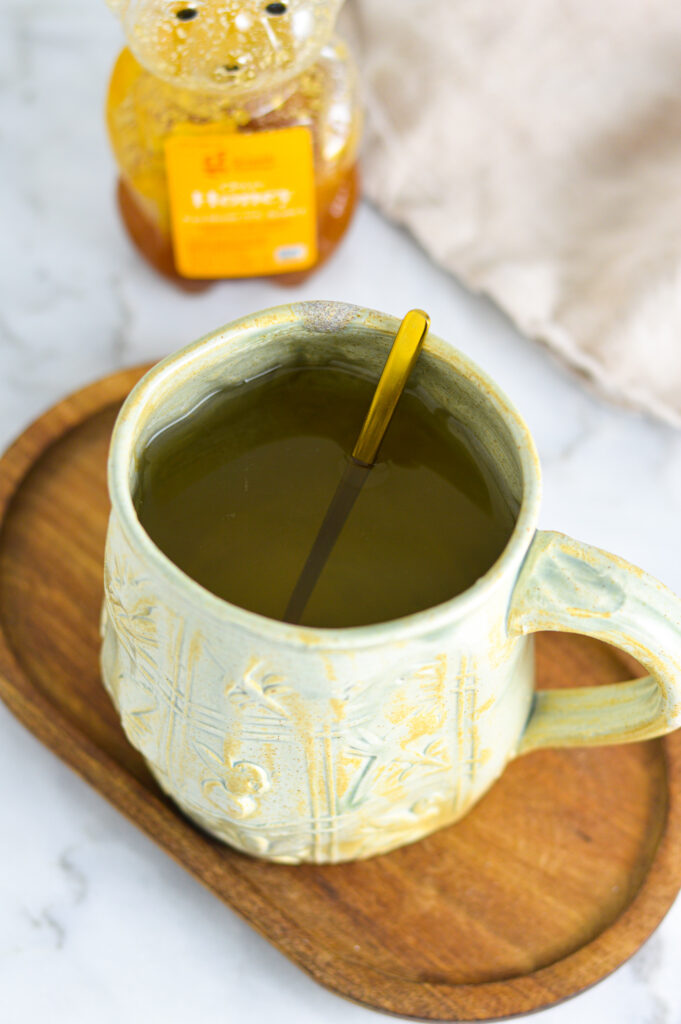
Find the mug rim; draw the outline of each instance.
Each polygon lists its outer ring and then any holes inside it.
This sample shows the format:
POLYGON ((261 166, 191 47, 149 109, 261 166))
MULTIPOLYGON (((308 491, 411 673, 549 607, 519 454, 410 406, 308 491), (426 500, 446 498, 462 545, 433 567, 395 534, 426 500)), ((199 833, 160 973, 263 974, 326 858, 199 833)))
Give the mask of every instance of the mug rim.
POLYGON ((351 322, 367 332, 396 333, 401 319, 372 309, 341 302, 310 300, 276 306, 233 320, 162 359, 143 376, 124 401, 114 425, 108 459, 108 486, 112 509, 129 544, 141 555, 172 590, 181 590, 215 618, 226 620, 252 633, 283 644, 328 649, 367 647, 433 632, 465 616, 488 597, 491 590, 522 564, 535 531, 541 492, 541 473, 537 451, 527 424, 499 386, 464 353, 430 332, 423 347, 460 374, 463 369, 501 418, 512 436, 521 468, 522 494, 513 529, 499 557, 469 588, 441 603, 403 617, 367 625, 344 627, 311 627, 283 622, 243 608, 212 593, 178 567, 155 543, 137 517, 129 483, 129 467, 133 460, 136 440, 148 416, 157 408, 149 398, 164 387, 183 387, 191 367, 248 335, 277 327, 290 328, 300 324, 326 324, 316 330, 321 335, 351 322), (180 367, 186 371, 174 386, 173 378, 180 367))

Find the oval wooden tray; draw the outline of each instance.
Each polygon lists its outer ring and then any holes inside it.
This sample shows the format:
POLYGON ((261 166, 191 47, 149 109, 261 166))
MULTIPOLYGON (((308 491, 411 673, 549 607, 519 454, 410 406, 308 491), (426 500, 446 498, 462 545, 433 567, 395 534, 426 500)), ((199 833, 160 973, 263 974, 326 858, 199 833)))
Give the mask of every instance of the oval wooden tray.
MULTIPOLYGON (((30 427, 0 460, 0 694, 19 720, 290 959, 332 991, 375 1009, 426 1020, 490 1020, 546 1007, 598 981, 629 957, 662 919, 681 885, 680 734, 648 743, 599 749, 537 752, 514 762, 490 793, 462 822, 418 843, 374 860, 337 866, 284 867, 244 857, 210 839, 180 815, 154 784, 140 756, 128 745, 98 677, 98 633, 103 547, 108 508, 104 471, 109 437, 120 402, 143 371, 135 368, 101 380, 60 403, 30 427)), ((573 636, 550 634, 538 637, 538 674, 542 686, 607 683, 632 676, 632 665, 610 648, 573 636)))

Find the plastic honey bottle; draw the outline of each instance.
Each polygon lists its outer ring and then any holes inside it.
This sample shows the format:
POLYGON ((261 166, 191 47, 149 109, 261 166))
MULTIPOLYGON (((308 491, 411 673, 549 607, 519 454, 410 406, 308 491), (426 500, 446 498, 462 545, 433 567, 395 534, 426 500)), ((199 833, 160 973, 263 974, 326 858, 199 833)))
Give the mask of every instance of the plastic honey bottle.
POLYGON ((108 128, 119 170, 118 201, 125 225, 138 250, 162 273, 188 288, 204 287, 211 279, 281 274, 282 283, 297 282, 327 258, 340 241, 350 221, 357 197, 356 155, 361 123, 354 69, 345 46, 333 33, 342 0, 187 0, 107 0, 122 21, 128 44, 117 60, 110 83, 107 105, 108 128))

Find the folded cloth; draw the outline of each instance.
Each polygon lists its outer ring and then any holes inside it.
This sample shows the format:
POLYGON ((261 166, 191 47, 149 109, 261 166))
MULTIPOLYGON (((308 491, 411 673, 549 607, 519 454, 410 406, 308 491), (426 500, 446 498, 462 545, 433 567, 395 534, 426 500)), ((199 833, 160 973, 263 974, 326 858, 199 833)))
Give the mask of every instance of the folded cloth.
POLYGON ((366 194, 390 217, 409 228, 432 257, 474 289, 490 295, 526 334, 545 342, 612 396, 681 426, 681 5, 661 0, 429 0, 348 0, 344 26, 361 66, 368 117, 363 172, 366 194))

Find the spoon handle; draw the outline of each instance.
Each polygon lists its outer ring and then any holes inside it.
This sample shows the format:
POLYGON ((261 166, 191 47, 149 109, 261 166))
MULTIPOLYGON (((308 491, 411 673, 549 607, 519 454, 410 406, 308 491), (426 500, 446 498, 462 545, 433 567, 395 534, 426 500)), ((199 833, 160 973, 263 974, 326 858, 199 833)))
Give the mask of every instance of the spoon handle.
POLYGON ((374 462, 379 448, 427 333, 430 321, 428 315, 420 310, 411 310, 404 317, 394 341, 373 396, 372 401, 352 454, 353 460, 369 467, 374 462))
POLYGON ((430 321, 427 314, 419 310, 411 310, 403 319, 388 356, 351 458, 335 492, 293 591, 283 617, 285 622, 298 623, 331 552, 359 494, 376 456, 401 394, 416 360, 428 330, 430 321))

